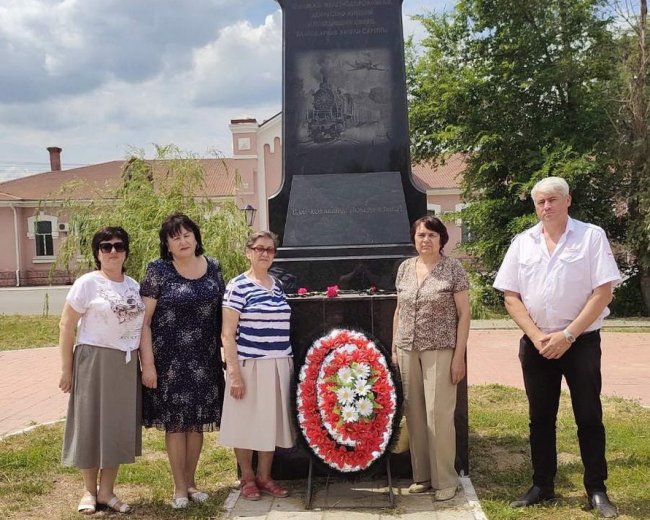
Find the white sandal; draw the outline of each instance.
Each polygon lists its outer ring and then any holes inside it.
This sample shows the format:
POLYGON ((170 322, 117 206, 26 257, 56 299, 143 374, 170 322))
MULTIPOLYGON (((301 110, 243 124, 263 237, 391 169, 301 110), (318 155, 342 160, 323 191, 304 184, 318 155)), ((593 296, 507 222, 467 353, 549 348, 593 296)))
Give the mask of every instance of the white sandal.
POLYGON ((209 499, 209 495, 206 493, 197 489, 193 488, 188 488, 188 495, 189 499, 195 502, 201 503, 205 502, 209 499))
POLYGON ((96 511, 97 505, 95 496, 90 494, 85 494, 81 499, 78 505, 77 511, 82 514, 89 515, 94 514, 96 511))
POLYGON ((188 507, 189 503, 189 499, 186 497, 173 497, 171 501, 171 505, 173 509, 184 509, 188 507))
POLYGON ((126 514, 131 513, 132 509, 130 505, 123 502, 115 495, 106 503, 97 503, 98 509, 107 509, 117 513, 126 514))

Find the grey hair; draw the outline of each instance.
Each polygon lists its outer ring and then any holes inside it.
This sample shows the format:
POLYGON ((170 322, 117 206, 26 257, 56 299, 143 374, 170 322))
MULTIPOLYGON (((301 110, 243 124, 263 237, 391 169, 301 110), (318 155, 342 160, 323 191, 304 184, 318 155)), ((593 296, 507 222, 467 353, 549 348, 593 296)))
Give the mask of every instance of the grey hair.
POLYGON ((256 241, 262 238, 266 238, 272 240, 274 245, 274 248, 277 249, 279 245, 278 238, 276 234, 270 231, 266 231, 262 230, 263 231, 258 231, 251 234, 248 239, 246 243, 246 248, 252 248, 256 241))
POLYGON ((537 192, 552 193, 558 193, 564 197, 568 196, 570 191, 569 186, 565 179, 558 177, 546 177, 535 184, 531 191, 531 196, 534 200, 537 192))

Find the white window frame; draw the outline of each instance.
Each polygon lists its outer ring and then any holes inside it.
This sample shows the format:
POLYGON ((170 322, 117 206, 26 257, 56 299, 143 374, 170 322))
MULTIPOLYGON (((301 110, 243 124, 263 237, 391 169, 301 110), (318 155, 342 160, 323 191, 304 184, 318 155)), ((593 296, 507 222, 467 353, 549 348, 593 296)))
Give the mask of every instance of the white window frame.
POLYGON ((442 215, 442 206, 438 204, 432 203, 427 203, 427 212, 432 211, 434 212, 434 216, 439 217, 442 215))
MULTIPOLYGON (((52 236, 53 241, 59 238, 58 217, 52 215, 48 215, 43 212, 39 212, 39 214, 28 218, 27 221, 28 227, 27 238, 36 241, 36 222, 51 222, 52 236)), ((53 263, 56 259, 56 255, 34 255, 32 262, 36 264, 43 263, 53 263)), ((54 242, 53 244, 53 250, 54 248, 54 242)))
MULTIPOLYGON (((460 240, 460 244, 465 244, 470 240, 465 240, 466 236, 463 230, 463 219, 458 217, 455 222, 460 231, 461 235, 460 240)), ((460 212, 464 209, 469 206, 469 203, 459 203, 455 205, 455 212, 460 212)))
MULTIPOLYGON (((466 203, 459 203, 455 205, 455 212, 459 213, 460 212, 464 209, 470 205, 466 203)), ((461 227, 463 222, 461 218, 456 218, 455 222, 458 227, 461 227)))

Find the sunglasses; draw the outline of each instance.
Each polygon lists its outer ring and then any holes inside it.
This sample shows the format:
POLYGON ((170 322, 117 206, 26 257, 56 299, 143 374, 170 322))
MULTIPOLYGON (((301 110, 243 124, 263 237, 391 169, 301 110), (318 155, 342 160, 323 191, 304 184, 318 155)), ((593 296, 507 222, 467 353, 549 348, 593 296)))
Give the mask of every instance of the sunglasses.
POLYGON ((103 253, 109 253, 113 250, 118 253, 126 252, 126 245, 122 242, 117 242, 113 243, 105 242, 99 244, 99 250, 103 253))
POLYGON ((257 247, 251 247, 250 249, 260 255, 264 253, 266 253, 269 255, 273 255, 276 253, 276 249, 273 247, 266 248, 259 246, 255 246, 257 247))

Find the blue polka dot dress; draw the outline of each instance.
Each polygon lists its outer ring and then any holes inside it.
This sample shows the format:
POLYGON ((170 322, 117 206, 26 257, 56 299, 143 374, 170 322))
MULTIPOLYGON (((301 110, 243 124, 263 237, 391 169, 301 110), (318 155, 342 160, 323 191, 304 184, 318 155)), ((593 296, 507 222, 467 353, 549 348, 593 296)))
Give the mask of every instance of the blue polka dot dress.
POLYGON ((225 286, 218 261, 207 258, 208 267, 204 276, 195 280, 182 277, 176 270, 171 261, 159 259, 150 263, 140 289, 140 295, 157 300, 151 324, 154 358, 157 375, 157 389, 143 388, 143 424, 147 427, 155 426, 168 432, 198 432, 219 429, 223 399, 224 379, 221 356, 221 307, 225 286))

